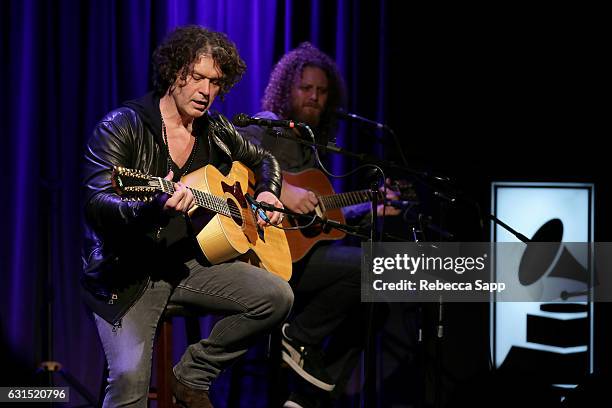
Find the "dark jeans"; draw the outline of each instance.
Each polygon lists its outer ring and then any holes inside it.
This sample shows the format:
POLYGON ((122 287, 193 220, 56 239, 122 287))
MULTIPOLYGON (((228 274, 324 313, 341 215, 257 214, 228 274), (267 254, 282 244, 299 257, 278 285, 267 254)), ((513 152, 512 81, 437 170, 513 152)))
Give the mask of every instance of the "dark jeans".
POLYGON ((122 319, 120 327, 114 327, 99 317, 94 315, 109 367, 109 375, 104 407, 147 406, 147 396, 150 379, 152 350, 156 329, 167 303, 185 305, 205 313, 226 314, 227 316, 215 324, 209 337, 189 346, 179 362, 174 368, 174 372, 179 381, 193 388, 207 390, 212 380, 235 359, 244 354, 259 336, 269 331, 285 319, 293 303, 293 293, 288 283, 266 271, 240 261, 211 266, 203 266, 194 259, 185 263, 189 271, 188 275, 175 286, 165 280, 151 281, 143 295, 122 319))
POLYGON ((361 248, 337 245, 319 245, 305 259, 294 265, 294 277, 291 282, 296 294, 296 303, 303 304, 290 323, 287 334, 302 344, 320 346, 327 337, 331 335, 334 344, 334 338, 353 337, 345 349, 328 356, 328 372, 335 381, 349 374, 356 364, 362 348, 357 338, 362 338, 365 330, 363 308, 360 302, 360 272, 362 252, 361 248))

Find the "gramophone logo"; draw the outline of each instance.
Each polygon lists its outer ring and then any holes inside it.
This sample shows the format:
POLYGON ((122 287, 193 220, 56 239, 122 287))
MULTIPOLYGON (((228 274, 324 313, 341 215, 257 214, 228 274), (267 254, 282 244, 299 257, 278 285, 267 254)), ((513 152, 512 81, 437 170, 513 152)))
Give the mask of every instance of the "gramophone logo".
POLYGON ((556 218, 550 220, 540 227, 530 240, 521 258, 518 271, 518 279, 521 287, 530 292, 533 301, 555 301, 559 300, 566 301, 586 301, 590 282, 589 273, 587 268, 588 262, 588 253, 589 245, 585 243, 561 243, 563 236, 563 222, 556 218))
POLYGON ((520 260, 517 276, 519 284, 528 292, 533 299, 554 299, 558 301, 539 303, 535 311, 527 312, 525 318, 527 344, 523 346, 513 345, 500 369, 523 371, 536 371, 552 383, 570 384, 575 382, 577 378, 587 372, 588 366, 587 348, 589 331, 588 308, 587 300, 589 279, 588 268, 573 253, 589 246, 582 244, 562 243, 563 231, 563 224, 560 219, 551 219, 539 228, 528 243, 520 260))
POLYGON ((497 255, 496 278, 508 283, 507 299, 497 298, 492 310, 494 362, 498 369, 531 373, 554 384, 575 384, 579 378, 591 370, 591 343, 592 319, 588 288, 591 283, 589 261, 589 244, 592 240, 592 193, 592 184, 497 183, 493 185, 493 209, 497 217, 528 237, 529 243, 521 243, 497 226, 492 235, 503 253, 497 255), (503 242, 514 242, 505 248, 503 242))

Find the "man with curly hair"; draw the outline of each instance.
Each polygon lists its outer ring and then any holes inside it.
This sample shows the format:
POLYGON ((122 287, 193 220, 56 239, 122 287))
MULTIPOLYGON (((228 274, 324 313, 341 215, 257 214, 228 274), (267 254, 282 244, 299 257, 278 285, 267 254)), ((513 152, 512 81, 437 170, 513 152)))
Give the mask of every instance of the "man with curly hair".
MULTIPOLYGON (((226 175, 234 161, 241 161, 256 173, 255 198, 280 208, 281 173, 278 163, 270 153, 244 140, 223 116, 210 114, 209 109, 217 96, 223 97, 241 77, 246 68, 233 43, 223 34, 197 26, 186 26, 175 29, 155 51, 153 56, 154 91, 139 99, 130 101, 108 114, 97 124, 86 147, 85 160, 85 230, 82 283, 86 302, 92 309, 109 368, 108 384, 104 401, 104 407, 129 406, 146 407, 151 365, 152 347, 157 325, 168 303, 186 306, 197 312, 227 315, 215 324, 209 337, 189 346, 173 370, 173 391, 178 404, 190 407, 211 407, 208 392, 211 383, 225 367, 244 354, 257 337, 271 330, 286 318, 293 301, 293 294, 288 283, 268 272, 241 261, 211 265, 202 255, 190 231, 191 225, 185 213, 195 204, 192 191, 179 181, 182 176, 210 163, 226 175), (161 194, 150 202, 125 202, 113 191, 110 178, 112 166, 132 168, 173 181, 176 190, 172 196, 161 194)), ((281 222, 280 212, 267 212, 267 216, 272 223, 281 222)), ((258 223, 263 227, 266 223, 259 218, 258 223)))
MULTIPOLYGON (((283 360, 299 375, 303 382, 284 405, 289 408, 324 406, 332 391, 341 392, 358 360, 364 338, 363 310, 360 306, 360 275, 361 249, 357 247, 320 244, 294 266, 291 283, 296 293, 296 314, 282 329, 283 360), (322 344, 329 336, 330 340, 324 356, 322 344)), ((344 82, 334 61, 307 41, 284 55, 273 69, 262 102, 264 111, 257 114, 258 118, 277 119, 288 119, 308 124, 314 131, 319 143, 325 144, 334 137, 336 126, 335 111, 345 104, 344 82)), ((316 166, 314 155, 309 147, 285 138, 276 137, 275 132, 284 132, 287 136, 308 138, 295 129, 268 129, 255 126, 238 129, 250 141, 267 149, 278 159, 283 170, 297 172, 316 166)), ((295 212, 305 214, 313 212, 318 204, 317 196, 311 191, 283 180, 281 200, 285 207, 295 212)), ((389 214, 398 210, 388 208, 389 214)))

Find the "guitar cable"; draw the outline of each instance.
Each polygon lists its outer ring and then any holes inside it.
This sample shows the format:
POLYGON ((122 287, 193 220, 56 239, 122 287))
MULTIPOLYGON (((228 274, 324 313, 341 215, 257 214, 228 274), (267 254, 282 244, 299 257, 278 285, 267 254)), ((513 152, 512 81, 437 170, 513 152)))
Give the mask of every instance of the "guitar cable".
MULTIPOLYGON (((273 227, 284 230, 297 230, 307 228, 311 226, 319 219, 322 224, 329 224, 336 228, 340 225, 343 225, 331 220, 323 219, 316 215, 310 216, 307 214, 297 214, 297 216, 304 218, 309 217, 310 219, 309 224, 293 227, 280 227, 277 225, 271 224, 269 218, 264 214, 265 218, 263 216, 262 219, 267 222, 267 224, 273 227)), ((269 206, 267 203, 263 203, 255 201, 250 197, 249 201, 254 212, 255 212, 261 216, 264 209, 268 211, 273 211, 273 207, 269 206), (267 205, 267 209, 265 208, 267 205)), ((362 238, 365 236, 361 233, 355 232, 346 229, 341 230, 347 234, 362 238)))
MULTIPOLYGON (((302 123, 301 127, 307 131, 313 143, 312 149, 317 163, 323 172, 330 177, 335 178, 344 178, 357 172, 364 168, 371 168, 378 172, 381 176, 383 189, 383 196, 385 199, 387 194, 386 181, 385 183, 386 178, 383 170, 380 166, 373 164, 364 164, 344 174, 339 175, 335 175, 328 171, 321 160, 316 145, 316 140, 313 132, 309 126, 302 123)), ((379 233, 379 241, 382 241, 384 234, 384 229, 385 213, 386 207, 383 201, 383 216, 379 233)), ((376 222, 377 214, 373 213, 372 217, 372 222, 376 222)))
MULTIPOLYGON (((257 201, 252 197, 248 194, 245 194, 245 197, 249 203, 254 213, 259 215, 268 225, 278 229, 285 230, 296 230, 308 228, 314 224, 317 218, 317 215, 310 216, 306 214, 300 214, 299 217, 309 217, 310 221, 304 225, 293 227, 284 227, 277 225, 271 223, 270 220, 265 213, 264 207, 262 203, 257 201)), ((268 211, 272 211, 279 210, 277 207, 267 208, 268 211), (275 210, 271 209, 274 208, 275 210)))

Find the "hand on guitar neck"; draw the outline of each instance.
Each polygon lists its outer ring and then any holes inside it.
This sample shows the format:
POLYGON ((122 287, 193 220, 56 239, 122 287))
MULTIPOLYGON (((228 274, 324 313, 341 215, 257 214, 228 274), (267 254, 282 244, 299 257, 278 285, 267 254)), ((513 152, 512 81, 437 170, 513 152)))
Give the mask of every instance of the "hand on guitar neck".
MULTIPOLYGON (((281 200, 289 210, 302 214, 306 214, 314 212, 319 202, 316 194, 311 191, 283 181, 283 185, 281 195, 281 200)), ((402 210, 398 208, 388 205, 379 204, 377 208, 377 216, 395 216, 401 214, 402 210)), ((395 191, 391 179, 386 179, 386 200, 398 200, 400 196, 399 192, 395 191)), ((381 195, 385 193, 385 188, 380 188, 381 195)))
MULTIPOLYGON (((371 192, 367 190, 362 190, 339 193, 335 193, 329 180, 325 174, 317 169, 307 169, 297 173, 283 172, 283 184, 281 194, 281 198, 286 208, 297 213, 316 213, 319 217, 343 224, 347 223, 342 210, 362 203, 366 208, 371 198, 371 192)), ((320 224, 310 225, 303 225, 308 222, 288 216, 283 225, 288 228, 285 232, 290 245, 292 261, 296 262, 303 258, 317 242, 325 240, 338 240, 344 238, 346 232, 320 224), (294 228, 302 225, 301 229, 294 228)), ((387 179, 386 183, 388 187, 386 193, 386 200, 397 200, 400 196, 397 188, 387 179)), ((403 210, 387 205, 385 211, 385 215, 398 215, 403 210)), ((381 203, 378 208, 377 214, 382 215, 383 205, 383 195, 382 190, 377 195, 381 203)))
MULTIPOLYGON (((187 213, 192 208, 195 203, 195 200, 192 191, 188 187, 188 186, 181 182, 176 182, 174 194, 168 197, 163 207, 163 210, 169 212, 180 212, 187 213)), ((171 169, 168 174, 163 178, 170 181, 173 179, 174 175, 171 169)))
MULTIPOLYGON (((196 204, 192 190, 185 184, 181 182, 174 183, 175 189, 173 195, 168 197, 164 204, 163 209, 164 211, 175 212, 181 212, 186 213, 196 204)), ((259 201, 264 202, 278 208, 283 208, 283 206, 276 196, 270 192, 265 191, 258 194, 256 200, 259 201)), ((266 215, 272 225, 276 225, 282 223, 282 213, 278 212, 273 212, 267 211, 266 215)), ((269 225, 267 221, 258 216, 257 221, 258 225, 262 227, 269 225)), ((172 169, 164 179, 171 181, 174 177, 172 169)))

